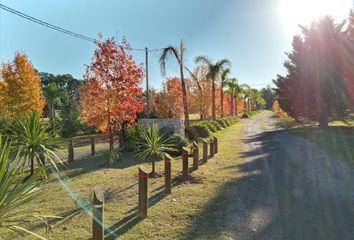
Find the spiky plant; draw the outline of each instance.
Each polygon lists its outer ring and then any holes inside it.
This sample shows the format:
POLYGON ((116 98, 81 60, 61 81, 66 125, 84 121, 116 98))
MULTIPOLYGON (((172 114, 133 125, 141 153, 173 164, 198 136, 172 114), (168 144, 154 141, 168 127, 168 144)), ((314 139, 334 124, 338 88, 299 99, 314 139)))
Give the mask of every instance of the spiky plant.
POLYGON ((144 129, 140 134, 139 141, 137 142, 136 155, 137 159, 147 159, 152 161, 152 172, 149 174, 152 176, 156 176, 155 161, 162 159, 165 153, 170 152, 177 151, 176 146, 165 130, 160 130, 156 124, 154 124, 149 127, 144 129))
MULTIPOLYGON (((63 146, 63 142, 54 131, 49 131, 46 124, 42 121, 38 112, 33 112, 32 114, 22 120, 19 121, 16 127, 13 128, 12 132, 13 132, 12 136, 17 147, 19 151, 19 155, 22 160, 25 160, 22 163, 23 168, 27 164, 25 163, 29 163, 31 167, 31 175, 33 175, 35 170, 35 161, 39 167, 43 169, 46 166, 45 161, 49 161, 47 162, 54 167, 54 169, 58 171, 57 163, 63 164, 61 160, 57 154, 60 150, 59 149, 63 146)), ((46 171, 43 172, 42 177, 46 177, 46 171)))
POLYGON ((11 144, 8 142, 3 140, 0 134, 0 230, 8 230, 30 234, 35 237, 41 239, 45 239, 37 234, 26 229, 20 226, 24 223, 28 223, 31 218, 45 219, 45 216, 35 215, 32 209, 23 210, 23 206, 29 203, 33 200, 38 197, 39 192, 38 183, 34 175, 23 182, 23 176, 19 167, 20 163, 20 159, 17 155, 14 160, 10 160, 11 144))

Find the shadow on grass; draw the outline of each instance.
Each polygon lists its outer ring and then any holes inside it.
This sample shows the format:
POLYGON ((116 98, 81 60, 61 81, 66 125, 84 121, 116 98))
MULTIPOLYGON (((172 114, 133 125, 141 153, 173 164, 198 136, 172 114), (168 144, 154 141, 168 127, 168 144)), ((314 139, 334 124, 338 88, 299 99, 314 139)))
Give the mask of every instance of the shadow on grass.
POLYGON ((250 146, 249 151, 242 153, 242 157, 249 160, 234 166, 242 176, 222 184, 219 188, 217 193, 205 206, 197 218, 193 219, 188 231, 183 234, 182 239, 295 239, 354 239, 354 231, 352 227, 354 223, 354 206, 352 201, 338 194, 331 194, 319 187, 318 183, 310 181, 301 167, 297 165, 290 160, 292 156, 288 156, 282 147, 279 141, 286 141, 287 132, 282 131, 276 131, 253 136, 243 141, 250 146))

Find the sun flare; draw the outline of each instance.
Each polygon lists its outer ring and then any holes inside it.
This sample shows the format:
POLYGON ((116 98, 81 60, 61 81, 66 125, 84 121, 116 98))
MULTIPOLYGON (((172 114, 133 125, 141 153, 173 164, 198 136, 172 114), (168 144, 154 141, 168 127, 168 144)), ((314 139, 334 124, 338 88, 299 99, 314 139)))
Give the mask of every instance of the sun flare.
POLYGON ((310 23, 314 20, 318 18, 326 15, 330 15, 336 19, 337 21, 341 21, 347 18, 350 10, 352 6, 352 0, 279 0, 279 7, 278 12, 281 20, 284 24, 285 27, 294 29, 299 25, 306 25, 310 23))

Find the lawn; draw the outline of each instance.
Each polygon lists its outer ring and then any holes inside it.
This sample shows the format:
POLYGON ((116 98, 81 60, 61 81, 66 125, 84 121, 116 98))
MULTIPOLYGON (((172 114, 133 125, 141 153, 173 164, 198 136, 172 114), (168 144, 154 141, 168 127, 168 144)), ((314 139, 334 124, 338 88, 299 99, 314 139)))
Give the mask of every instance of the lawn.
MULTIPOLYGON (((149 179, 149 204, 148 217, 142 221, 137 218, 137 194, 138 166, 141 165, 149 171, 152 164, 135 160, 132 154, 124 154, 121 160, 111 168, 103 168, 104 158, 104 150, 98 151, 96 156, 92 157, 87 156, 80 158, 69 164, 61 172, 61 178, 52 174, 47 182, 42 185, 42 196, 30 205, 26 206, 27 210, 37 211, 41 214, 63 216, 63 220, 50 221, 50 229, 46 229, 45 225, 40 222, 32 222, 28 225, 30 230, 52 239, 87 239, 91 237, 92 219, 85 210, 90 209, 89 205, 94 187, 99 187, 105 190, 106 203, 104 220, 109 232, 106 236, 107 239, 160 239, 216 239, 215 222, 218 216, 222 216, 228 211, 228 207, 232 201, 227 191, 222 190, 225 183, 234 180, 238 175, 236 166, 240 161, 239 153, 243 151, 242 136, 242 123, 237 123, 229 128, 221 131, 216 134, 219 138, 219 152, 213 159, 209 159, 208 163, 201 165, 198 170, 192 173, 198 183, 183 183, 178 180, 182 166, 180 158, 174 159, 172 163, 172 173, 174 180, 172 195, 165 195, 163 190, 164 178, 149 179)), ((5 239, 19 238, 24 239, 33 239, 29 236, 5 235, 5 239)), ((161 160, 157 165, 157 170, 162 171, 164 167, 161 160)), ((190 166, 193 160, 190 158, 190 166)))
POLYGON ((329 128, 325 132, 318 127, 299 127, 287 130, 292 133, 309 139, 315 143, 324 150, 350 163, 350 164, 354 164, 354 127, 345 126, 341 123, 337 123, 331 124, 329 128))

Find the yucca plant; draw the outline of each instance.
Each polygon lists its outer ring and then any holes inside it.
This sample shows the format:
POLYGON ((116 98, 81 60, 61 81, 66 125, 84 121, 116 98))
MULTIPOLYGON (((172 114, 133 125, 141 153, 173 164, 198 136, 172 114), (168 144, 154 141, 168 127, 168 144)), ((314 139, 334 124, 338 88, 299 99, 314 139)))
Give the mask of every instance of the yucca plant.
POLYGON ((42 122, 40 116, 38 112, 33 112, 32 114, 22 120, 19 121, 17 125, 12 131, 12 136, 18 150, 19 156, 23 160, 22 165, 24 167, 28 161, 31 167, 31 177, 34 173, 35 169, 35 161, 39 167, 42 171, 42 177, 47 177, 47 172, 42 170, 45 168, 45 162, 46 160, 52 165, 54 169, 58 171, 57 163, 62 163, 61 159, 58 156, 59 149, 63 146, 63 142, 54 131, 49 131, 46 124, 42 122))
POLYGON ((147 159, 152 161, 152 171, 149 175, 153 177, 156 176, 155 165, 155 161, 162 159, 165 153, 177 151, 176 146, 173 142, 171 138, 165 130, 160 130, 156 124, 154 124, 149 127, 144 129, 140 134, 139 140, 137 142, 136 154, 137 158, 143 159, 147 159))
POLYGON ((10 230, 30 234, 40 239, 46 239, 20 226, 23 223, 29 222, 30 218, 34 218, 45 219, 45 216, 35 215, 34 216, 33 209, 23 210, 21 207, 30 202, 38 196, 39 192, 38 183, 34 176, 28 178, 27 181, 23 181, 21 171, 19 164, 20 159, 16 156, 14 160, 10 160, 11 145, 6 141, 4 143, 0 134, 0 230, 10 230))

